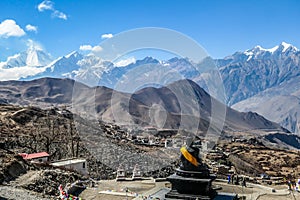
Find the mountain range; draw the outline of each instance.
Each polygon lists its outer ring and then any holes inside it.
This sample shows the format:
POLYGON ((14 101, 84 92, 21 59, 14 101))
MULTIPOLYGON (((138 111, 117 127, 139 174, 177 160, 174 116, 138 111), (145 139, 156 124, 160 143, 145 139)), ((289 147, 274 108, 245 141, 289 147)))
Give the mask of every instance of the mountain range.
POLYGON ((244 52, 238 52, 224 59, 217 60, 224 82, 226 93, 228 97, 228 104, 240 111, 251 111, 256 112, 266 117, 266 118, 279 123, 284 127, 293 132, 299 133, 299 98, 300 92, 299 88, 300 62, 300 51, 295 47, 286 43, 281 43, 281 44, 270 49, 265 49, 259 46, 244 52))
POLYGON ((257 46, 252 49, 241 52, 237 52, 231 56, 216 60, 218 66, 222 75, 228 100, 228 104, 232 105, 255 95, 267 89, 279 86, 299 76, 300 72, 300 51, 295 47, 289 44, 283 42, 283 43, 270 49, 265 49, 259 46, 257 46))
POLYGON ((134 124, 145 127, 150 126, 165 129, 180 129, 193 130, 194 128, 206 131, 209 127, 213 113, 213 106, 216 106, 217 110, 214 110, 217 114, 214 120, 221 120, 222 111, 219 110, 223 107, 228 111, 223 113, 225 130, 236 131, 255 131, 264 130, 284 132, 288 132, 279 125, 266 119, 258 114, 251 112, 241 113, 223 105, 211 96, 197 84, 190 80, 180 80, 166 86, 157 88, 151 87, 147 87, 139 90, 132 94, 120 92, 103 86, 90 87, 71 79, 45 78, 28 81, 4 81, 0 82, 0 102, 7 104, 27 105, 43 107, 56 106, 71 106, 73 103, 73 111, 77 113, 96 113, 98 119, 119 124, 134 124))
POLYGON ((268 119, 276 122, 293 132, 299 132, 299 126, 298 122, 299 116, 299 100, 300 94, 298 81, 300 73, 300 51, 295 47, 289 44, 282 42, 282 43, 270 49, 266 49, 260 46, 241 52, 237 52, 222 59, 212 59, 208 57, 201 63, 195 63, 187 58, 173 58, 165 61, 161 61, 151 57, 147 57, 141 60, 135 61, 124 66, 120 66, 113 62, 104 60, 92 54, 87 55, 83 55, 75 51, 67 55, 53 60, 49 54, 39 49, 32 48, 24 52, 8 58, 7 61, 0 63, 1 80, 19 79, 20 80, 31 80, 44 77, 67 78, 74 79, 91 87, 98 86, 103 86, 116 89, 123 92, 131 93, 138 89, 150 86, 159 87, 186 78, 192 80, 205 90, 210 93, 206 84, 209 80, 213 84, 214 78, 209 71, 204 67, 209 66, 215 66, 219 71, 223 81, 227 105, 240 111, 249 111, 256 112, 264 116, 268 119), (141 88, 129 87, 122 87, 123 82, 132 78, 140 78, 140 82, 145 80, 146 75, 149 76, 157 82, 157 86, 146 82, 141 88), (6 72, 13 72, 15 71, 22 71, 21 76, 17 78, 13 76, 6 76, 6 72), (140 74, 146 74, 142 77, 133 77, 135 73, 140 74), (165 69, 159 77, 158 73, 161 69, 165 69))

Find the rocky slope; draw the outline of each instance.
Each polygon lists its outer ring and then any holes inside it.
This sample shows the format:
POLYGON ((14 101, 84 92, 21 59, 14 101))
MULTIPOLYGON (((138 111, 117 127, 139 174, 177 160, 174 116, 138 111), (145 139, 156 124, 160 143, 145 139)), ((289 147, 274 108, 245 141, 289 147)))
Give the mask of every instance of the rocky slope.
MULTIPOLYGON (((113 178, 113 169, 110 168, 97 160, 92 153, 88 151, 84 142, 80 140, 79 134, 74 124, 72 116, 67 112, 61 113, 56 109, 43 110, 38 108, 30 107, 22 107, 7 105, 2 105, 0 108, 0 121, 1 125, 0 130, 0 136, 2 145, 2 149, 6 149, 9 150, 15 154, 22 153, 32 153, 44 151, 49 152, 51 161, 75 157, 83 157, 87 159, 90 167, 90 174, 92 177, 113 178)), ((89 129, 101 135, 102 131, 101 128, 89 126, 89 129)), ((88 126, 83 124, 82 126, 88 126)))
MULTIPOLYGON (((238 174, 247 174, 251 176, 258 176, 263 173, 270 175, 268 176, 294 178, 300 176, 300 164, 299 160, 300 156, 298 151, 291 151, 279 149, 275 147, 266 147, 262 142, 257 143, 249 142, 241 142, 237 141, 227 142, 221 142, 218 146, 229 154, 228 160, 234 165, 238 174)), ((257 141, 257 139, 252 139, 252 141, 257 141)))
POLYGON ((128 133, 123 129, 116 125, 112 125, 97 121, 89 121, 75 115, 76 122, 71 113, 64 110, 54 109, 55 108, 44 110, 33 107, 22 107, 7 105, 0 105, 0 134, 2 149, 9 150, 15 154, 20 153, 31 153, 45 151, 49 153, 51 161, 75 157, 82 157, 88 159, 89 171, 90 176, 99 178, 114 178, 113 172, 119 167, 121 160, 128 162, 128 167, 132 167, 136 164, 142 164, 146 161, 153 164, 147 167, 147 171, 152 171, 159 166, 166 166, 173 162, 174 160, 167 151, 164 152, 159 149, 154 151, 152 148, 135 146, 127 137, 128 133), (156 154, 160 152, 159 157, 156 154))
POLYGON ((0 149, 0 183, 7 182, 8 182, 27 172, 27 170, 29 167, 27 163, 25 163, 21 157, 16 155, 15 153, 8 150, 2 149, 0 149))
POLYGON ((145 176, 160 176, 164 177, 173 172, 175 157, 169 152, 153 148, 134 145, 126 136, 127 132, 116 125, 88 121, 84 119, 78 118, 75 127, 74 115, 67 110, 54 108, 44 110, 36 107, 23 107, 8 105, 0 105, 0 192, 0 197, 6 197, 13 191, 35 199, 43 199, 44 197, 54 199, 58 194, 58 185, 61 184, 71 183, 78 179, 83 180, 83 177, 75 173, 54 169, 47 165, 36 166, 25 162, 17 153, 32 153, 45 151, 50 154, 50 161, 68 158, 77 157, 86 158, 88 162, 89 176, 96 179, 110 179, 115 178, 115 172, 121 163, 122 163, 126 170, 132 171, 134 165, 139 164, 145 176), (20 187, 26 190, 18 189, 20 187))

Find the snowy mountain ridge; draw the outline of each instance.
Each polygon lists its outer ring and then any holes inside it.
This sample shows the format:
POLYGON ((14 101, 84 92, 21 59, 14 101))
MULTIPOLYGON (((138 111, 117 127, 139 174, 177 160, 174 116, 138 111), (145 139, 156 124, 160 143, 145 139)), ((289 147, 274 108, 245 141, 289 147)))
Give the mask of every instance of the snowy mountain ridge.
POLYGON ((271 48, 264 48, 258 45, 251 49, 237 52, 222 59, 208 59, 201 63, 194 63, 187 58, 174 58, 162 61, 148 56, 141 60, 135 60, 135 58, 128 58, 124 60, 119 60, 115 63, 104 60, 92 54, 84 55, 76 51, 70 53, 54 60, 48 53, 37 47, 31 47, 26 51, 10 57, 4 62, 0 62, 0 80, 30 80, 43 77, 68 78, 74 79, 91 86, 100 85, 115 88, 116 84, 121 82, 129 78, 135 70, 144 75, 138 78, 143 79, 147 76, 151 78, 162 78, 160 83, 164 85, 182 78, 193 80, 199 84, 202 88, 206 89, 205 84, 209 81, 215 82, 213 78, 210 74, 205 72, 207 67, 216 65, 222 77, 227 99, 227 104, 241 111, 255 111, 282 125, 292 131, 296 131, 300 125, 300 116, 296 107, 300 96, 299 82, 300 78, 300 53, 299 49, 288 43, 283 42, 271 48), (155 70, 151 73, 144 73, 143 69, 147 69, 172 69, 175 75, 171 73, 173 78, 165 81, 155 70), (266 105, 273 105, 267 109, 266 105), (284 106, 288 101, 288 107, 284 106))
POLYGON ((256 112, 264 116, 270 120, 280 123, 284 127, 293 132, 299 132, 300 123, 299 106, 300 90, 299 86, 300 76, 300 51, 292 45, 283 42, 273 48, 267 49, 257 46, 252 49, 236 53, 223 59, 215 60, 219 68, 222 75, 227 97, 228 99, 227 104, 238 110, 243 112, 250 111, 256 112))

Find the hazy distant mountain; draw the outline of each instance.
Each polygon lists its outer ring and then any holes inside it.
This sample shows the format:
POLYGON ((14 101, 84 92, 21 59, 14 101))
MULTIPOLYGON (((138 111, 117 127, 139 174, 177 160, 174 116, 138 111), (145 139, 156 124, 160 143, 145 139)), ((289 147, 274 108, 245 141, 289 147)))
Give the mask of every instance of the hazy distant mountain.
POLYGON ((8 57, 6 61, 0 62, 0 80, 4 81, 5 80, 18 80, 44 72, 45 70, 44 66, 48 64, 52 61, 52 59, 51 55, 46 52, 39 47, 37 46, 31 46, 26 51, 16 54, 12 56, 8 57))
POLYGON ((44 71, 38 73, 33 76, 29 76, 21 80, 33 80, 39 78, 47 77, 60 78, 68 78, 75 79, 79 81, 89 85, 94 85, 91 83, 97 83, 103 73, 109 69, 113 65, 111 62, 105 61, 98 57, 93 55, 83 55, 75 51, 65 56, 60 57, 56 59, 49 64, 44 67, 44 71))
POLYGON ((175 58, 165 61, 160 61, 151 57, 147 57, 124 66, 118 66, 110 61, 106 61, 92 54, 87 55, 83 55, 75 51, 66 56, 60 57, 43 68, 45 68, 43 72, 21 79, 24 80, 31 80, 44 77, 67 78, 75 79, 90 86, 96 86, 98 85, 113 88, 122 81, 125 76, 133 76, 148 73, 152 73, 153 77, 157 75, 158 71, 154 69, 162 69, 163 75, 167 75, 174 74, 175 79, 173 78, 166 82, 159 83, 158 85, 171 83, 172 81, 184 78, 192 79, 199 76, 199 71, 195 68, 193 63, 187 59, 181 58, 175 58))
MULTIPOLYGON (((95 87, 91 88, 87 86, 69 79, 62 79, 44 78, 31 81, 8 81, 0 82, 0 98, 2 102, 25 105, 45 106, 56 105, 70 105, 73 97, 73 103, 77 104, 76 109, 77 112, 88 112, 95 109, 98 117, 106 121, 112 121, 123 124, 137 124, 141 126, 155 126, 159 128, 177 128, 179 127, 188 129, 193 127, 198 129, 198 124, 200 130, 204 131, 208 128, 211 117, 211 106, 221 106, 221 104, 214 99, 194 82, 187 80, 181 80, 164 87, 158 88, 149 87, 140 90, 132 94, 118 92, 105 87, 95 87), (73 87, 76 87, 75 91, 73 87)), ((230 130, 272 130, 285 131, 277 124, 267 120, 263 117, 255 113, 250 112, 246 113, 241 113, 227 107, 225 129, 230 130)))
MULTIPOLYGON (((65 56, 60 57, 54 60, 46 56, 50 54, 40 49, 29 48, 28 51, 24 52, 8 58, 6 62, 0 63, 0 68, 6 69, 13 67, 15 71, 6 71, 6 74, 0 75, 0 80, 32 80, 45 77, 64 78, 68 78, 75 79, 90 86, 95 86, 99 85, 114 88, 127 78, 131 78, 134 76, 147 75, 157 82, 157 85, 165 85, 177 80, 185 78, 195 80, 199 83, 202 81, 199 68, 205 69, 205 65, 199 67, 200 63, 194 63, 187 58, 174 58, 164 61, 160 61, 151 57, 146 57, 140 60, 135 60, 128 64, 120 66, 116 63, 104 60, 103 59, 92 54, 83 55, 75 51, 65 56), (35 66, 30 68, 31 73, 27 73, 25 72, 20 76, 16 71, 20 72, 21 70, 25 71, 29 68, 22 69, 22 65, 35 66)), ((201 85, 205 88, 205 84, 201 85)), ((126 91, 126 88, 122 88, 126 91)))
POLYGON ((248 111, 250 110, 258 113, 273 121, 280 123, 284 127, 294 132, 299 133, 300 131, 300 84, 300 77, 296 77, 291 80, 284 83, 279 86, 267 89, 268 90, 263 91, 252 97, 237 103, 232 106, 235 109, 242 111, 248 111))

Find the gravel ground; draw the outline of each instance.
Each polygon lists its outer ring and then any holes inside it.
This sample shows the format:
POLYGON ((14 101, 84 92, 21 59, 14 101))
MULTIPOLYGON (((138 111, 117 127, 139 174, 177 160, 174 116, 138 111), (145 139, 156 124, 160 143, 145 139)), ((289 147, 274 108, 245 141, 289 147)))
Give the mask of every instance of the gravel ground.
MULTIPOLYGON (((151 183, 151 181, 120 182, 110 181, 101 181, 97 188, 89 188, 84 191, 80 196, 88 200, 122 200, 127 198, 123 196, 116 196, 112 195, 100 194, 97 192, 110 189, 118 191, 126 187, 130 188, 130 190, 136 192, 144 194, 146 191, 154 189, 155 184, 163 184, 161 183, 151 183)), ((300 193, 296 192, 291 193, 286 190, 281 188, 275 193, 271 193, 262 188, 249 186, 248 188, 243 188, 238 186, 228 185, 224 183, 218 181, 216 185, 222 186, 222 192, 236 192, 240 194, 244 194, 248 199, 255 200, 279 200, 283 199, 290 200, 300 199, 300 193)), ((46 197, 34 192, 12 186, 0 186, 0 200, 43 200, 56 199, 54 198, 46 197)), ((128 197, 129 200, 133 197, 128 197)))
MULTIPOLYGON (((131 191, 140 194, 142 194, 147 191, 150 190, 155 187, 155 183, 151 180, 137 181, 131 181, 117 182, 114 180, 109 180, 107 181, 103 180, 105 181, 100 181, 97 187, 93 188, 89 188, 82 192, 82 193, 78 196, 84 198, 82 199, 103 200, 123 200, 127 198, 124 196, 113 195, 103 194, 99 194, 100 191, 113 190, 118 192, 123 190, 127 188, 131 191)), ((127 196, 128 200, 133 199, 133 197, 128 197, 127 196)))
POLYGON ((222 190, 219 192, 238 193, 240 197, 241 196, 245 196, 247 200, 296 200, 300 200, 300 193, 293 191, 289 191, 285 185, 280 185, 276 186, 270 185, 272 186, 266 186, 254 184, 249 184, 246 188, 244 187, 228 184, 224 181, 216 181, 212 184, 217 185, 222 187, 222 190), (276 190, 276 192, 272 192, 272 188, 276 190))
POLYGON ((0 186, 0 200, 7 200, 5 199, 12 200, 48 200, 52 198, 39 197, 39 196, 37 193, 31 192, 27 190, 19 188, 17 188, 10 186, 0 186))

